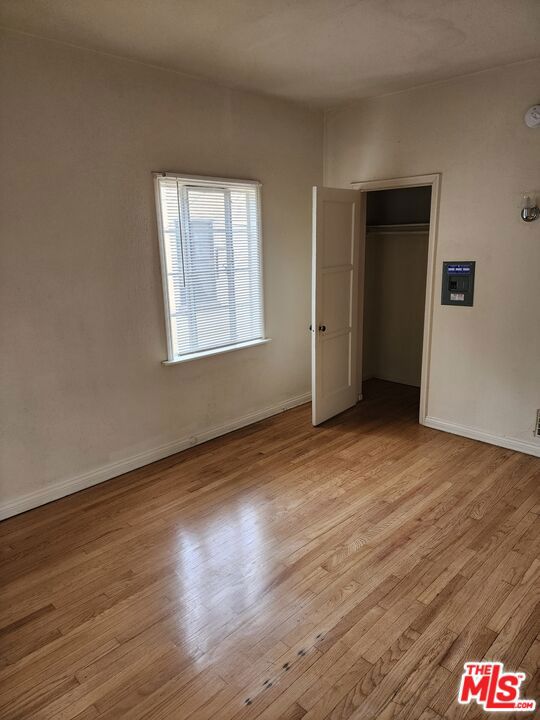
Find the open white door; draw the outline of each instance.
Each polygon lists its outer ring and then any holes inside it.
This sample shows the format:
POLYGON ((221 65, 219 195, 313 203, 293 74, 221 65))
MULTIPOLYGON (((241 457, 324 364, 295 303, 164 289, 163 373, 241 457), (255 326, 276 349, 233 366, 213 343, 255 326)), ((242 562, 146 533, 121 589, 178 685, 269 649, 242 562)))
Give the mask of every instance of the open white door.
POLYGON ((364 247, 365 238, 364 197, 362 191, 319 187, 314 187, 313 194, 312 343, 312 398, 313 424, 317 425, 356 404, 359 398, 359 383, 361 379, 361 359, 364 247))

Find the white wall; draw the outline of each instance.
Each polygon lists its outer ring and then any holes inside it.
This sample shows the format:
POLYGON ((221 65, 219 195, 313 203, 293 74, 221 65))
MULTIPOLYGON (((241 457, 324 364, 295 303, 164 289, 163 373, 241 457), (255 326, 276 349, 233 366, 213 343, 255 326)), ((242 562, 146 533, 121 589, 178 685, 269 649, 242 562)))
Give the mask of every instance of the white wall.
POLYGON ((540 406, 540 221, 526 225, 519 217, 520 192, 531 188, 540 192, 540 131, 526 128, 522 117, 527 108, 540 100, 540 59, 397 94, 366 100, 354 106, 329 112, 326 119, 325 184, 346 187, 350 182, 442 172, 428 410, 434 424, 540 454, 540 439, 533 437, 535 413, 540 406), (440 303, 442 260, 477 260, 474 308, 442 307, 440 303))
POLYGON ((322 181, 322 117, 297 106, 202 83, 173 73, 12 33, 3 33, 1 63, 1 201, 2 276, 0 289, 2 413, 1 512, 16 512, 183 448, 195 436, 202 437, 306 398, 310 386, 309 357, 311 186, 322 181), (163 170, 257 179, 262 182, 266 317, 271 344, 165 368, 166 344, 151 170, 163 170))
POLYGON ((366 238, 363 351, 363 379, 377 378, 420 387, 421 374, 428 242, 428 232, 368 232, 366 238))

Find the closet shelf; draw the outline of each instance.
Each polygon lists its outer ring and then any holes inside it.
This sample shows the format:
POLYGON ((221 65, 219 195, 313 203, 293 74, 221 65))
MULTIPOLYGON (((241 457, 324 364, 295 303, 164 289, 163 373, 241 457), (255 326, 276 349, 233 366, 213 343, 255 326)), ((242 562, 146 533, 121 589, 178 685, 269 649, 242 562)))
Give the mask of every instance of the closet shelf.
POLYGON ((368 225, 366 229, 368 234, 397 234, 412 233, 416 234, 421 233, 429 233, 429 223, 406 223, 404 224, 368 225))

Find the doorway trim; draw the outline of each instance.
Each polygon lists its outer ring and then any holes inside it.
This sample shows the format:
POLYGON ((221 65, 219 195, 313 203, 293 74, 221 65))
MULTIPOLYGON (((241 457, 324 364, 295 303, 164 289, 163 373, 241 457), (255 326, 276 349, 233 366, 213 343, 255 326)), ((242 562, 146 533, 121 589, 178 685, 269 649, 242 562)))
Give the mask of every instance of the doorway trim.
POLYGON ((436 268, 435 264, 438 230, 439 197, 440 193, 441 173, 364 181, 357 181, 351 182, 351 186, 364 192, 379 190, 385 190, 423 186, 431 186, 431 196, 426 283, 421 377, 420 394, 419 423, 424 425, 427 414, 429 389, 434 298, 435 278, 436 268))

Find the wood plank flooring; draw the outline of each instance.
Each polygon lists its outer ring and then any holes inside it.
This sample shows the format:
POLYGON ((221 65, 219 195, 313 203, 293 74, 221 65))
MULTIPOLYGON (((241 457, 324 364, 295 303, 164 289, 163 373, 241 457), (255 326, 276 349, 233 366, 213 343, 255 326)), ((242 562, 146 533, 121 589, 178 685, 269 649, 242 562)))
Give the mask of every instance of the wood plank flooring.
POLYGON ((0 524, 2 588, 0 602, 0 716, 5 720, 85 720, 202 719, 317 720, 373 719, 470 720, 484 715, 477 706, 459 706, 455 696, 464 660, 502 660, 511 669, 522 669, 528 676, 522 695, 540 700, 540 459, 421 427, 417 423, 417 390, 373 380, 365 386, 365 402, 319 428, 310 427, 310 406, 301 407, 0 524))

